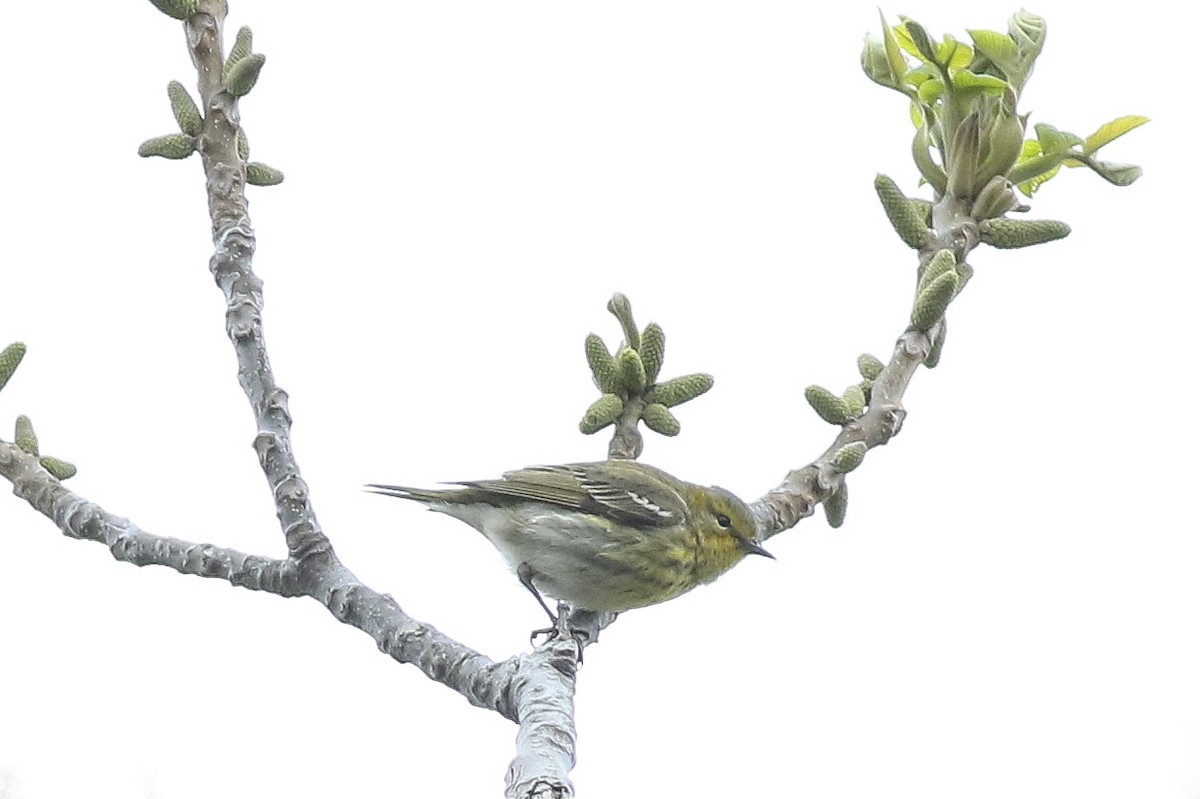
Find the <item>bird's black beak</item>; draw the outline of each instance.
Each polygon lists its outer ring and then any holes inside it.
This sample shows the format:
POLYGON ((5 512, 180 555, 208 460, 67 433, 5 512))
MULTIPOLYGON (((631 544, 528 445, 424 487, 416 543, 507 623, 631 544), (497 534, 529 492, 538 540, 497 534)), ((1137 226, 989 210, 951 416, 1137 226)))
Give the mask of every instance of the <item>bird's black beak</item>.
POLYGON ((754 554, 766 557, 770 559, 775 560, 774 556, 755 541, 751 540, 742 540, 740 543, 741 548, 748 554, 754 554))

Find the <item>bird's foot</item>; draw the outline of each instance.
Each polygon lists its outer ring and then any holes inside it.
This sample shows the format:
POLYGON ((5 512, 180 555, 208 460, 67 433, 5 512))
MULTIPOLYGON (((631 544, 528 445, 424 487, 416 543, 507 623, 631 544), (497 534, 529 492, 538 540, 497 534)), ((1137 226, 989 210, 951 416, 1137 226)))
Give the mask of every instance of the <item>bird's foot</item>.
POLYGON ((569 638, 574 641, 577 647, 577 662, 582 665, 584 648, 591 639, 591 633, 587 630, 570 626, 571 607, 563 602, 559 602, 557 608, 557 614, 553 617, 553 626, 532 631, 530 637, 531 645, 537 646, 536 639, 540 636, 546 636, 544 643, 548 644, 552 641, 569 638))

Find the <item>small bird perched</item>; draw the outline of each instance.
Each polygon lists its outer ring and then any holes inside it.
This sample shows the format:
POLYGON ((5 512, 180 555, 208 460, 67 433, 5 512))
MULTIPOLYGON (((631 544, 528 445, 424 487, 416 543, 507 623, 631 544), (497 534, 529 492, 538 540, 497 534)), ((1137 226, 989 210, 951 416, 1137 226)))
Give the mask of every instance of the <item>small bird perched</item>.
POLYGON ((374 484, 367 487, 381 494, 422 502, 430 509, 453 516, 480 531, 498 549, 523 583, 536 597, 554 622, 557 618, 541 597, 542 592, 577 609, 616 613, 669 600, 722 575, 750 553, 772 557, 757 541, 755 522, 747 505, 727 490, 684 482, 656 468, 627 459, 553 466, 536 466, 505 473, 500 479, 455 483, 461 487, 431 490, 374 484))

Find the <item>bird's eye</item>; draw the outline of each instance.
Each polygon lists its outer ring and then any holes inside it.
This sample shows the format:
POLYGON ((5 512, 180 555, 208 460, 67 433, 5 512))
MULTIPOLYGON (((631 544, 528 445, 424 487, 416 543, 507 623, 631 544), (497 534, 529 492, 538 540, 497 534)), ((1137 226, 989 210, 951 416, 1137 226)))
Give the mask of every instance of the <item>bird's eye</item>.
POLYGON ((722 528, 727 529, 731 526, 731 519, 726 515, 722 514, 718 514, 716 517, 716 521, 718 525, 722 528))

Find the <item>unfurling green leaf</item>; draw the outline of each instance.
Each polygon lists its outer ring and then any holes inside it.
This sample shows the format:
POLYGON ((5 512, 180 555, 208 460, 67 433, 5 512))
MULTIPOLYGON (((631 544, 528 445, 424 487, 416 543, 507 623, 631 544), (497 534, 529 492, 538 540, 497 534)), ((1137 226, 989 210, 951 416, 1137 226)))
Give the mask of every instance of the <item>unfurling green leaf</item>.
POLYGON ((1063 238, 1070 233, 1070 228, 1066 223, 1052 220, 1028 220, 994 219, 987 221, 980 226, 980 237, 983 242, 1000 249, 1010 249, 1036 245, 1063 238))
POLYGON ((1085 164, 1107 181, 1118 186, 1128 186, 1142 176, 1142 170, 1139 166, 1119 163, 1090 160, 1085 164))
POLYGON ((623 410, 624 404, 621 398, 614 394, 604 394, 588 408, 579 425, 580 431, 585 434, 592 434, 614 423, 623 410))
POLYGON ((859 356, 857 360, 857 366, 860 374, 865 380, 874 381, 884 369, 884 364, 872 355, 865 353, 859 356))
POLYGON ((1021 10, 1010 17, 1008 28, 1009 34, 1016 44, 1020 57, 1031 66, 1033 61, 1040 53, 1043 46, 1046 34, 1046 23, 1044 19, 1037 15, 1027 11, 1021 10))
POLYGON ((184 20, 196 14, 198 6, 197 0, 150 0, 153 5, 163 13, 173 18, 180 20, 184 20))
POLYGON ((72 464, 68 462, 57 458, 47 456, 40 458, 39 464, 55 478, 60 481, 66 480, 74 476, 77 472, 77 468, 72 464))
POLYGON ((931 142, 928 125, 923 124, 918 129, 914 137, 911 150, 914 161, 924 179, 928 183, 940 194, 945 194, 947 186, 947 176, 943 167, 934 161, 930 153, 931 142))
POLYGON ((179 81, 171 81, 168 85, 168 95, 173 114, 182 133, 191 136, 197 136, 201 131, 203 120, 198 108, 184 86, 179 81))
POLYGON ((244 59, 252 53, 252 30, 247 26, 243 26, 239 30, 227 57, 224 66, 224 74, 227 79, 229 71, 233 65, 244 59))
POLYGON ((621 386, 632 395, 640 394, 646 390, 646 374, 644 365, 638 353, 630 347, 621 347, 616 359, 620 382, 621 386))
POLYGON ((883 22, 883 40, 867 35, 865 39, 863 50, 860 57, 860 64, 865 74, 873 81, 887 88, 891 88, 913 98, 914 93, 905 81, 905 76, 909 72, 908 65, 898 45, 894 34, 884 21, 881 12, 881 22, 883 22))
POLYGON ((936 367, 940 361, 943 347, 946 337, 947 327, 947 323, 944 319, 934 339, 931 343, 931 347, 930 352, 923 362, 926 367, 931 369, 936 367))
POLYGON ((881 9, 879 13, 882 32, 882 39, 890 74, 897 83, 901 83, 904 77, 909 70, 909 65, 902 52, 891 28, 887 23, 881 9))
POLYGON ((639 351, 645 369, 648 383, 653 383, 657 380, 663 361, 665 349, 665 336, 661 327, 655 323, 650 323, 643 332, 641 336, 639 351))
POLYGON ((588 335, 585 341, 585 354, 596 385, 603 393, 614 393, 619 389, 616 361, 599 336, 593 333, 588 335))
POLYGON ((895 77, 888 62, 887 52, 884 42, 868 34, 865 38, 860 60, 861 67, 869 79, 887 88, 903 91, 901 84, 895 77))
POLYGON ((624 294, 618 292, 614 294, 612 298, 607 305, 607 309, 616 317, 622 328, 626 346, 636 351, 640 345, 640 338, 637 327, 634 321, 630 302, 624 294))
POLYGON ((1073 147, 1082 143, 1083 139, 1072 133, 1059 130, 1053 126, 1046 123, 1039 123, 1034 126, 1042 153, 1049 155, 1059 155, 1066 154, 1073 147))
POLYGON ((860 386, 856 384, 847 388, 843 393, 842 398, 846 403, 852 415, 859 416, 865 408, 866 402, 865 394, 860 386))
POLYGON ((983 93, 998 97, 1011 88, 1005 80, 992 75, 974 73, 966 69, 961 69, 953 73, 953 80, 952 84, 956 92, 963 92, 973 89, 979 90, 983 93))
POLYGON ((918 294, 923 291, 935 280, 955 268, 956 262, 954 251, 947 249, 939 250, 925 267, 918 285, 918 294))
POLYGON ((281 171, 261 162, 251 162, 246 165, 246 177, 247 183, 251 185, 264 186, 276 185, 280 183, 284 180, 284 175, 281 171))
POLYGON ((1009 179, 1013 181, 1025 196, 1030 197, 1044 184, 1056 176, 1063 165, 1063 158, 1056 156, 1041 156, 1037 158, 1020 164, 1009 173, 1009 179), (1037 174, 1032 177, 1014 180, 1014 175, 1019 177, 1021 172, 1037 171, 1037 174))
POLYGON ((848 502, 848 488, 843 480, 842 485, 827 498, 822 504, 827 520, 831 528, 837 529, 844 523, 848 502))
POLYGON ((973 111, 958 124, 953 135, 953 143, 948 156, 947 181, 947 192, 954 197, 962 199, 973 200, 977 192, 978 168, 983 145, 980 115, 979 111, 973 111))
POLYGON ((917 330, 926 331, 931 327, 941 318, 957 290, 958 280, 957 274, 953 271, 948 271, 929 283, 918 295, 914 305, 911 319, 912 327, 917 330))
POLYGON ((1086 138, 1083 143, 1083 153, 1092 154, 1110 142, 1149 121, 1149 118, 1137 115, 1130 115, 1117 118, 1103 125, 1095 132, 1086 138))
POLYGON ((245 161, 249 158, 250 150, 248 139, 243 128, 239 126, 237 131, 236 144, 238 157, 245 161))
POLYGON ((960 73, 968 74, 966 68, 973 58, 973 49, 968 45, 959 41, 947 33, 942 42, 937 45, 935 53, 937 63, 948 70, 954 78, 960 73))
POLYGON ((945 92, 945 85, 944 81, 938 78, 933 78, 922 82, 918 88, 917 97, 920 102, 930 106, 935 105, 941 98, 945 92))
POLYGON ((16 342, 9 345, 2 351, 0 351, 0 390, 2 390, 9 380, 22 360, 26 353, 26 345, 21 342, 16 342))
POLYGON ((832 458, 833 467, 839 472, 844 474, 853 471, 862 463, 868 450, 868 444, 860 441, 847 444, 836 451, 832 458))
POLYGON ((975 220, 981 220, 999 217, 1017 208, 1020 204, 1013 191, 1012 185, 1003 174, 997 174, 990 179, 979 193, 972 206, 971 215, 975 220))
POLYGON ((822 419, 831 424, 842 426, 854 418, 846 401, 819 385, 810 385, 805 390, 805 398, 822 419))
MULTIPOLYGON (((984 57, 1007 77, 1012 79, 1015 73, 1019 73, 1018 54, 1018 49, 1014 40, 1010 37, 994 31, 982 30, 967 30, 973 42, 976 53, 984 57)), ((1015 80, 1016 87, 1019 91, 1020 85, 1015 80)))
POLYGON ((667 407, 674 407, 696 398, 711 389, 714 381, 712 375, 701 373, 697 373, 672 379, 660 384, 653 386, 647 395, 647 400, 652 403, 660 403, 667 407))
POLYGON ((930 233, 926 219, 913 202, 903 194, 895 182, 889 177, 883 174, 877 174, 874 184, 878 196, 890 223, 903 242, 911 248, 920 250, 928 242, 930 233))
POLYGON ((22 451, 35 456, 39 455, 38 442, 30 418, 24 415, 19 415, 16 420, 14 442, 22 451))
POLYGON ((659 403, 652 403, 647 405, 642 414, 642 419, 650 430, 671 438, 680 432, 680 424, 667 407, 659 403))
MULTIPOLYGON (((901 29, 907 34, 907 38, 912 47, 910 52, 928 62, 936 63, 937 55, 929 35, 919 23, 909 18, 901 16, 902 24, 895 29, 898 34, 901 29)), ((904 47, 905 37, 900 35, 898 42, 904 47)))
POLYGON ((150 139, 142 143, 138 149, 138 155, 142 157, 161 157, 175 160, 184 159, 191 155, 195 148, 195 138, 184 134, 173 134, 150 139))
POLYGON ((253 53, 230 65, 226 79, 226 90, 235 97, 242 97, 246 95, 252 90, 258 79, 262 68, 265 63, 265 55, 258 53, 253 53))

